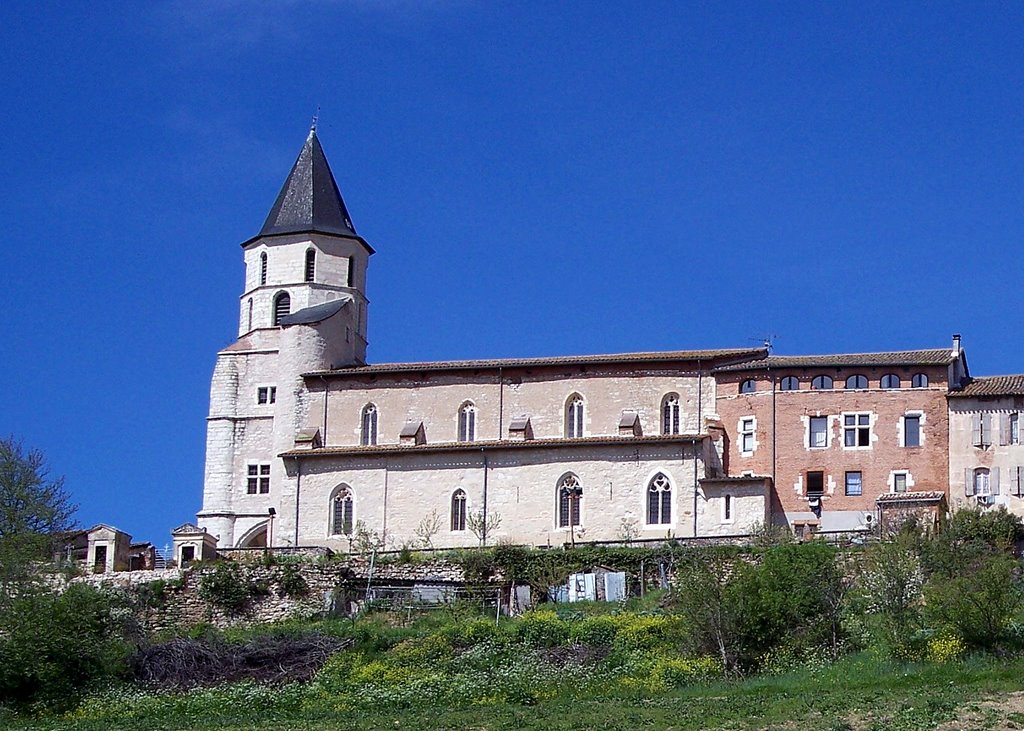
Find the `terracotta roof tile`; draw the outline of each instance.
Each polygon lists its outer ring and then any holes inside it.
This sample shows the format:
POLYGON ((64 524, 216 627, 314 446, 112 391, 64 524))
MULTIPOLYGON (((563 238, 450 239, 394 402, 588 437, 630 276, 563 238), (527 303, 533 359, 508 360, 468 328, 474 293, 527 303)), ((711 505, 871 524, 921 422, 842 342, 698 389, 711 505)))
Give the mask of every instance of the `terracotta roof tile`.
POLYGON ((718 372, 794 368, 876 366, 949 365, 955 358, 950 348, 937 349, 846 354, 791 356, 771 356, 756 361, 724 365, 713 370, 718 372))
POLYGON ((610 354, 473 360, 393 363, 376 364, 305 373, 306 377, 348 376, 353 375, 432 371, 474 370, 575 365, 588 365, 670 363, 685 361, 747 361, 764 357, 767 351, 762 348, 748 349, 725 349, 645 352, 610 354))
POLYGON ((950 392, 949 398, 990 397, 1024 395, 1024 373, 1015 375, 991 376, 974 378, 959 391, 950 392))

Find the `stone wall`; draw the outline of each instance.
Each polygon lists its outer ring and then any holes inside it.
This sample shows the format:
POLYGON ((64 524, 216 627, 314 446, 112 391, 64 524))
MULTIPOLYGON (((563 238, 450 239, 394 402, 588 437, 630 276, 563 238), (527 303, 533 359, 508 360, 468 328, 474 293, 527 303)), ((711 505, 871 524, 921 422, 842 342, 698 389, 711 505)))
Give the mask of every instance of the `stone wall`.
MULTIPOLYGON (((127 593, 137 608, 137 617, 145 630, 152 633, 185 628, 200 624, 208 624, 221 628, 271 623, 291 618, 311 618, 330 611, 344 611, 343 602, 361 599, 370 580, 370 562, 368 558, 354 557, 343 560, 265 564, 260 553, 251 555, 252 559, 233 562, 239 566, 243 579, 248 585, 262 587, 259 592, 252 595, 246 608, 239 612, 232 612, 208 602, 199 595, 202 578, 217 569, 217 564, 206 564, 187 569, 124 572, 76 577, 71 581, 127 593), (309 591, 303 596, 289 596, 281 588, 281 575, 289 567, 299 571, 309 591)), ((461 566, 446 560, 437 559, 422 563, 374 563, 372 585, 412 585, 418 583, 457 585, 465 581, 461 566)))

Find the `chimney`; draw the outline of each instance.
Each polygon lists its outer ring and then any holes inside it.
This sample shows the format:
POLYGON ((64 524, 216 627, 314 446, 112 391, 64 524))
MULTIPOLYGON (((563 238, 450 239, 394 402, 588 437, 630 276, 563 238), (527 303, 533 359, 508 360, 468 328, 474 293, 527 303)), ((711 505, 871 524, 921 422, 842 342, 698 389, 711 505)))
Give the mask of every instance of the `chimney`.
POLYGON ((961 334, 957 333, 953 335, 953 342, 952 351, 954 355, 958 355, 961 350, 961 334))

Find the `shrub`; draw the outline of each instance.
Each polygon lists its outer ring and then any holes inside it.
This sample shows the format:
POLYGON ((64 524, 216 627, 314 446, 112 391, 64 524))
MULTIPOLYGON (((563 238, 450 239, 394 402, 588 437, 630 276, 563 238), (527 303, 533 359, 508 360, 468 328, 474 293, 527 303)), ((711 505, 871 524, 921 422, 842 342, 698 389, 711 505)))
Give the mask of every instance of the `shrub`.
POLYGON ((660 658, 656 661, 651 674, 656 684, 666 688, 687 686, 698 683, 709 682, 722 676, 723 669, 720 661, 709 656, 690 657, 672 657, 666 656, 660 658))
POLYGON ((570 629, 570 639, 573 643, 596 647, 610 647, 613 643, 617 634, 619 625, 615 617, 608 615, 603 615, 586 618, 572 625, 570 629))
POLYGON ((499 639, 502 633, 494 621, 490 619, 479 618, 471 620, 454 623, 445 627, 443 631, 444 635, 451 645, 461 648, 471 647, 480 643, 499 639))
POLYGON ((130 628, 128 608, 117 605, 110 597, 87 585, 74 584, 61 594, 45 592, 26 592, 14 599, 0 618, 0 704, 60 707, 70 705, 90 683, 123 675, 126 669, 126 659, 132 648, 125 639, 130 628))
POLYGON ((249 602, 252 588, 244 576, 242 568, 238 564, 230 562, 220 562, 212 570, 203 574, 199 583, 199 594, 205 601, 234 613, 242 611, 249 602))
POLYGON ((941 634, 933 637, 928 641, 925 656, 928 661, 938 664, 945 664, 960 660, 966 655, 968 645, 959 637, 952 634, 941 634))
POLYGON ((434 666, 448 662, 454 655, 452 644, 446 637, 439 633, 420 638, 412 638, 402 641, 387 653, 388 660, 393 664, 411 666, 434 666))
POLYGON ((514 626, 516 639, 533 647, 553 647, 564 644, 569 639, 569 626, 559 618, 555 612, 546 610, 534 610, 524 614, 514 626))
POLYGON ((309 592, 309 585, 300 570, 295 566, 291 564, 284 565, 276 572, 275 579, 282 595, 295 598, 306 596, 309 592))

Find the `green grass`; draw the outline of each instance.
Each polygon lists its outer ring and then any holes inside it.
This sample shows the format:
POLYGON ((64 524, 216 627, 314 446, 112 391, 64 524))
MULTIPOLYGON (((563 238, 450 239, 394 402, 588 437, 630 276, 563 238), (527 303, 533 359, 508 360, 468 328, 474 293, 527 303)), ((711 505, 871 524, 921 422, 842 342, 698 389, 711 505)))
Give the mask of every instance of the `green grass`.
POLYGON ((454 708, 437 706, 379 711, 338 707, 332 696, 312 697, 307 690, 235 689, 196 705, 165 697, 160 714, 129 718, 106 716, 97 719, 51 718, 32 721, 12 720, 5 725, 15 731, 135 731, 140 728, 181 731, 260 729, 264 731, 403 728, 417 730, 607 729, 742 730, 784 728, 794 731, 912 731, 931 729, 954 718, 971 718, 971 728, 1019 727, 1024 707, 999 702, 1024 687, 1024 660, 1003 661, 995 658, 976 658, 944 666, 894 664, 860 654, 816 670, 798 670, 786 674, 657 693, 591 689, 591 697, 568 692, 532 705, 500 703, 454 708), (995 705, 981 704, 987 697, 995 705))

